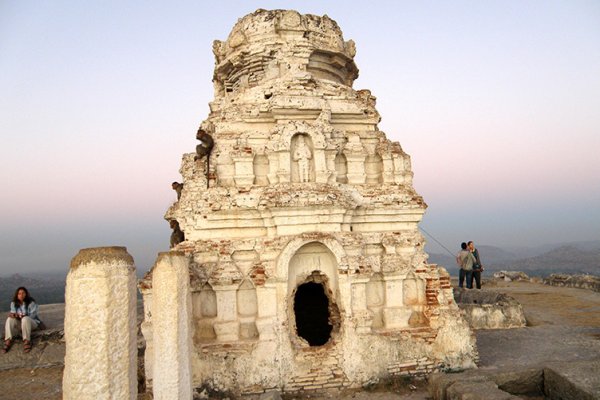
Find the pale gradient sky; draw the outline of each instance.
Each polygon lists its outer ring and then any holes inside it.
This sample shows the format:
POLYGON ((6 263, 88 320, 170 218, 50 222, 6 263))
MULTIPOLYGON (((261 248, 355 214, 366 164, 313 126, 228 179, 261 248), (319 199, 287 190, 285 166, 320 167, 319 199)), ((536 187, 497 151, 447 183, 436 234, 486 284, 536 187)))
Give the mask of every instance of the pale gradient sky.
POLYGON ((208 102, 212 100, 213 39, 225 40, 237 19, 259 8, 287 8, 333 18, 357 47, 356 61, 361 73, 353 88, 373 91, 382 117, 380 129, 412 156, 415 187, 430 206, 421 226, 454 251, 460 241, 472 239, 481 244, 504 246, 600 239, 600 1, 383 1, 365 2, 287 1, 155 2, 149 1, 45 2, 0 0, 0 216, 0 276, 21 271, 67 269, 70 260, 80 248, 113 245, 126 245, 140 270, 150 268, 158 251, 168 250, 170 230, 162 215, 176 196, 169 184, 179 178, 181 154, 194 151, 196 128, 208 115, 208 102))

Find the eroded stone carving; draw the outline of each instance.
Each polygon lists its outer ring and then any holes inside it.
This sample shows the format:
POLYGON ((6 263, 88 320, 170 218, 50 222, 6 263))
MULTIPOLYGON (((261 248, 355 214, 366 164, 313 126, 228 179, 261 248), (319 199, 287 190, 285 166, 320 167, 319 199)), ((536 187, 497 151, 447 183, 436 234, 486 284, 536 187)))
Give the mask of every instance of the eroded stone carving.
POLYGON ((297 173, 297 177, 294 178, 293 181, 300 182, 307 182, 311 181, 310 171, 311 163, 313 156, 311 148, 306 144, 306 140, 304 135, 301 134, 296 136, 292 159, 295 163, 297 173))

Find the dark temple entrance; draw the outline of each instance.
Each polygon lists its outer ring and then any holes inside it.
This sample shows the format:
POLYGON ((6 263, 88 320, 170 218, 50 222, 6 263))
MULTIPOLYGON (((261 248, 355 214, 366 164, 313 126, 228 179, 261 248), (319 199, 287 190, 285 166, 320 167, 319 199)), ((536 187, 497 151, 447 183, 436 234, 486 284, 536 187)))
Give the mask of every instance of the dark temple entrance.
POLYGON ((298 286, 294 299, 294 309, 296 321, 297 334, 308 342, 310 346, 321 346, 328 342, 331 336, 332 326, 329 321, 329 299, 325 294, 323 285, 318 283, 308 282, 298 286))

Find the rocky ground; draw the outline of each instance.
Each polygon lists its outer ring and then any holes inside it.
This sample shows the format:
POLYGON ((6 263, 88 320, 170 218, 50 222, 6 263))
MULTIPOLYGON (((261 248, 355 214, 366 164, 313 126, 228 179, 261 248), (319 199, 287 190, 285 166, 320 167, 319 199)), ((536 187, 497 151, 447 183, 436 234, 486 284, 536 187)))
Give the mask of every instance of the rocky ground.
MULTIPOLYGON (((527 321, 526 328, 502 330, 481 330, 476 332, 480 358, 479 369, 468 373, 469 379, 475 379, 480 375, 500 373, 544 366, 559 362, 577 363, 592 360, 600 361, 600 293, 583 289, 547 286, 539 283, 521 282, 508 282, 493 280, 486 283, 483 290, 495 290, 509 294, 523 305, 527 321)), ((64 344, 59 333, 62 328, 63 305, 42 305, 42 315, 49 329, 35 339, 33 352, 23 355, 21 342, 16 342, 10 352, 0 356, 0 398, 7 399, 35 398, 40 400, 61 399, 62 361, 64 354, 64 344)), ((381 382, 368 389, 327 396, 310 396, 314 399, 331 399, 422 400, 431 398, 426 380, 411 380, 399 379, 395 381, 381 382)), ((284 396, 289 400, 299 396, 284 396)), ((582 371, 583 375, 589 374, 593 371, 582 371)))
POLYGON ((492 282, 497 286, 492 289, 508 293, 523 305, 528 327, 521 329, 499 330, 483 330, 477 332, 477 342, 480 354, 480 367, 485 369, 533 365, 551 361, 600 360, 600 293, 583 289, 555 287, 525 282, 492 282))
POLYGON ((62 337, 64 310, 64 304, 40 305, 40 315, 47 327, 45 331, 35 333, 32 351, 28 354, 23 353, 21 340, 17 340, 7 354, 0 353, 0 398, 8 400, 17 399, 26 399, 55 400, 62 399, 62 376, 64 357, 64 342, 62 337))

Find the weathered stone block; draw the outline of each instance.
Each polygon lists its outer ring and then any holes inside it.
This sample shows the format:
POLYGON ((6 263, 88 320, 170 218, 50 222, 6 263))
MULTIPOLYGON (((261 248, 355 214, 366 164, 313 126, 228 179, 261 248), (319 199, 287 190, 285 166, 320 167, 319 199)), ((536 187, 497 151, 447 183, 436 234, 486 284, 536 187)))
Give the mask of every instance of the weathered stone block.
POLYGON ((65 368, 63 378, 63 399, 135 399, 137 395, 137 366, 136 289, 135 269, 132 258, 123 247, 105 247, 99 248, 82 249, 72 260, 67 279, 65 297, 65 368))
POLYGON ((153 297, 152 310, 153 332, 153 358, 159 363, 153 374, 153 393, 154 399, 192 399, 191 362, 190 358, 193 346, 191 328, 192 310, 188 259, 183 253, 177 252, 160 253, 152 270, 152 281, 153 297))
POLYGON ((413 311, 407 307, 387 308, 387 307, 383 309, 383 320, 385 328, 389 329, 392 328, 405 328, 409 326, 409 320, 413 311))
POLYGON ((544 380, 543 377, 543 370, 540 368, 532 368, 532 369, 505 371, 493 374, 490 377, 498 386, 502 390, 515 395, 531 395, 529 396, 540 395, 543 391, 544 380))
POLYGON ((458 381, 448 387, 446 397, 447 400, 516 400, 520 398, 511 394, 500 390, 494 382, 486 380, 480 381, 458 381))
POLYGON ((551 400, 595 400, 600 399, 600 361, 595 360, 593 361, 581 361, 575 362, 553 363, 544 367, 544 393, 547 398, 551 400))
POLYGON ((526 325, 526 321, 523 309, 517 301, 508 295, 487 290, 474 290, 454 288, 454 296, 459 307, 465 311, 465 317, 472 329, 503 329, 523 327, 526 325))

